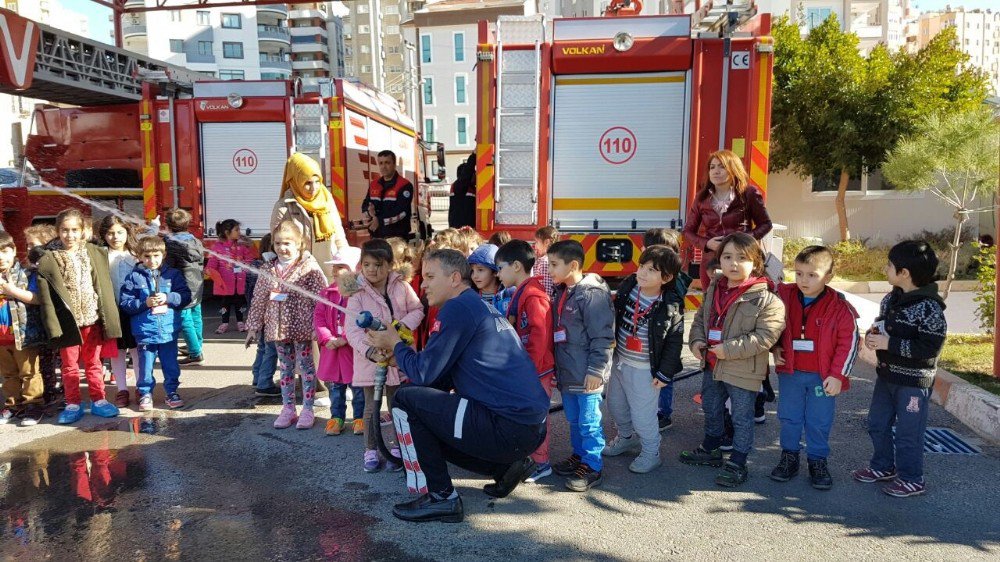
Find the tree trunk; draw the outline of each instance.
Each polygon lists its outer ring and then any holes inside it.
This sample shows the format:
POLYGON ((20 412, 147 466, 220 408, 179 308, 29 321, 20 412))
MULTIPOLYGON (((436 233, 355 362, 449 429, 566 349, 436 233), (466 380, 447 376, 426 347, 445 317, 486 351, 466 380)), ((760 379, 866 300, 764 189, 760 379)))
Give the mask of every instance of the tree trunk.
POLYGON ((846 194, 849 181, 849 173, 845 167, 841 171, 837 194, 835 202, 839 223, 841 241, 846 241, 850 239, 850 235, 846 207, 846 194))
POLYGON ((968 219, 968 214, 958 211, 955 214, 956 224, 950 253, 948 270, 942 297, 943 299, 947 299, 949 295, 951 285, 955 277, 958 261, 961 235, 964 224, 968 219))

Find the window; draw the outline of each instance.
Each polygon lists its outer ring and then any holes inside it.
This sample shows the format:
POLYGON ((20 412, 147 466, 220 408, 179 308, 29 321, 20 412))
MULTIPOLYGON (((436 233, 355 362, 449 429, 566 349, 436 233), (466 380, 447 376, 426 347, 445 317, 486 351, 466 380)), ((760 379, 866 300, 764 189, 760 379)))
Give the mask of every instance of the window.
MULTIPOLYGON (((848 183, 847 192, 862 194, 884 191, 895 191, 896 187, 884 179, 880 169, 859 171, 852 175, 848 183)), ((839 185, 839 173, 835 173, 826 178, 812 176, 812 193, 836 193, 839 185)))
POLYGON ((362 65, 361 68, 361 73, 364 74, 370 74, 372 71, 372 66, 370 65, 362 65))
POLYGON ((468 103, 466 89, 467 77, 463 74, 459 74, 455 76, 455 103, 463 105, 468 103))
POLYGON ((244 59, 243 43, 239 42, 223 42, 223 57, 231 59, 244 59))
POLYGON ((392 65, 387 67, 388 72, 391 73, 396 73, 398 74, 403 72, 403 70, 402 66, 394 65, 392 65))
POLYGON ((456 144, 459 146, 464 146, 468 144, 468 116, 456 116, 456 144))
POLYGON ((400 54, 401 52, 401 47, 399 46, 392 46, 388 47, 388 53, 391 54, 400 54))
POLYGON ((423 85, 423 104, 431 107, 434 103, 433 78, 429 77, 425 77, 423 85))
POLYGON ((361 34, 370 34, 370 26, 368 25, 359 25, 358 28, 358 32, 361 34))
POLYGON ((169 48, 171 53, 184 53, 183 40, 179 39, 169 39, 169 48))
POLYGON ((197 21, 198 25, 206 25, 206 26, 211 24, 210 19, 210 12, 206 11, 200 11, 200 10, 196 12, 197 21))
POLYGON ((242 25, 241 14, 222 14, 221 18, 222 24, 222 28, 233 29, 241 29, 242 25))
POLYGON ((181 13, 179 10, 171 10, 170 13, 170 18, 171 22, 180 22, 182 21, 181 16, 182 18, 181 13))
POLYGON ((806 24, 808 29, 811 30, 820 25, 829 18, 832 12, 831 8, 807 8, 806 13, 806 24))
POLYGON ((385 28, 386 33, 389 34, 398 35, 399 33, 399 26, 397 25, 386 25, 385 28))
POLYGON ((465 58, 464 53, 464 40, 465 36, 464 32, 457 32, 453 34, 454 50, 454 62, 464 62, 465 58))
POLYGON ((387 15, 397 15, 399 14, 399 10, 398 6, 394 5, 388 5, 384 7, 384 13, 387 15))
POLYGON ((431 35, 421 35, 420 39, 421 59, 421 63, 432 63, 432 58, 431 35))
POLYGON ((370 47, 367 45, 361 45, 360 48, 360 52, 363 54, 368 54, 372 51, 370 51, 370 47))
POLYGON ((424 124, 423 137, 426 142, 435 142, 435 135, 436 119, 432 117, 428 117, 424 119, 424 124))
POLYGON ((198 54, 203 55, 212 55, 212 45, 213 45, 211 41, 198 41, 198 54))
POLYGON ((243 80, 245 75, 243 70, 220 70, 218 77, 223 80, 243 80))
POLYGON ((369 6, 366 4, 361 4, 357 5, 357 12, 360 14, 365 14, 369 13, 369 6))

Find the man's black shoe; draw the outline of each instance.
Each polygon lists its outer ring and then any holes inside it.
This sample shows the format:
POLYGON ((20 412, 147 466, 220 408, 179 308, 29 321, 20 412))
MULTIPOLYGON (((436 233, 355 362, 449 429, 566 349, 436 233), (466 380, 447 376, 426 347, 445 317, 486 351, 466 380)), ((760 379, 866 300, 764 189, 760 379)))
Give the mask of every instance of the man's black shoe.
POLYGON ((452 499, 436 500, 429 494, 425 494, 416 499, 395 505, 393 509, 393 515, 401 520, 416 522, 439 521, 451 523, 457 523, 464 520, 464 510, 461 498, 457 496, 452 499))
POLYGON ((493 484, 488 484, 484 486, 483 490, 486 495, 496 498, 503 498, 508 496, 517 486, 521 482, 532 474, 535 468, 536 464, 531 458, 525 458, 512 464, 498 480, 493 484))
POLYGON ((815 459, 817 460, 808 459, 808 467, 810 475, 810 481, 813 488, 821 490, 827 490, 831 489, 833 484, 832 477, 829 471, 826 459, 815 459))
POLYGON ((201 354, 197 355, 189 355, 178 361, 178 364, 184 366, 189 366, 202 365, 205 357, 201 354))
POLYGON ((581 462, 581 457, 574 454, 567 458, 554 464, 552 467, 554 473, 561 476, 568 476, 574 474, 581 462))
POLYGON ((281 396, 281 392, 280 388, 275 386, 276 387, 272 387, 264 389, 255 389, 255 395, 261 397, 277 397, 281 396))

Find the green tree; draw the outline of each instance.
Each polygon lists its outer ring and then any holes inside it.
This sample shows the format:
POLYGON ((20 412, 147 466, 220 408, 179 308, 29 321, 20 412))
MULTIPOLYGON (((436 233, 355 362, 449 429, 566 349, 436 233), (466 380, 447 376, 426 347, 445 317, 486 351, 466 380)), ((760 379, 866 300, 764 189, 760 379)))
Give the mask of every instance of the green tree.
POLYGON ((998 171, 1000 167, 1000 124, 989 107, 982 106, 975 109, 946 115, 932 114, 925 120, 917 133, 900 141, 883 165, 883 172, 888 180, 903 190, 927 190, 949 206, 955 220, 955 230, 951 245, 947 277, 943 293, 946 299, 956 272, 962 229, 972 214, 996 210, 995 198, 998 188, 998 171))
POLYGON ((846 193, 850 179, 859 177, 864 169, 874 170, 880 166, 899 139, 915 132, 924 115, 937 112, 947 113, 976 106, 985 98, 988 84, 980 71, 963 69, 967 56, 954 47, 955 33, 952 28, 942 32, 917 54, 891 53, 883 46, 877 46, 866 57, 859 53, 857 35, 841 31, 837 16, 833 15, 803 38, 798 25, 786 17, 779 18, 772 28, 775 44, 772 138, 774 145, 770 166, 775 170, 789 169, 802 177, 838 178, 836 205, 842 241, 850 238, 846 206, 846 193))

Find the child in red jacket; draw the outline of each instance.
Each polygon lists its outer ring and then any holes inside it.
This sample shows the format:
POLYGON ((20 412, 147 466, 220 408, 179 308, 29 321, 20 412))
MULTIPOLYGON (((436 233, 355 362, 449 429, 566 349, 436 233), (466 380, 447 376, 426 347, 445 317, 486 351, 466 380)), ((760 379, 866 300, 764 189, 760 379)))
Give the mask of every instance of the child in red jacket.
POLYGON ((771 473, 771 479, 780 482, 788 481, 798 473, 801 434, 805 430, 807 459, 812 487, 824 490, 832 488, 832 480, 827 465, 829 450, 828 440, 834 418, 836 395, 850 387, 849 375, 858 354, 860 337, 856 322, 858 314, 841 293, 827 286, 833 276, 834 255, 827 247, 810 246, 803 249, 795 259, 795 284, 785 283, 778 286, 778 293, 785 306, 786 328, 773 352, 779 380, 778 416, 781 424, 780 437, 782 455, 778 465, 771 473))
MULTIPOLYGON (((552 309, 551 301, 540 279, 531 275, 536 253, 530 244, 522 240, 512 240, 497 250, 494 259, 499 280, 507 287, 516 287, 506 312, 507 316, 532 360, 545 393, 550 397, 555 384, 554 361, 554 343, 552 309)), ((547 434, 545 439, 531 457, 536 463, 536 470, 525 482, 533 482, 552 474, 549 456, 549 439, 547 434)))

